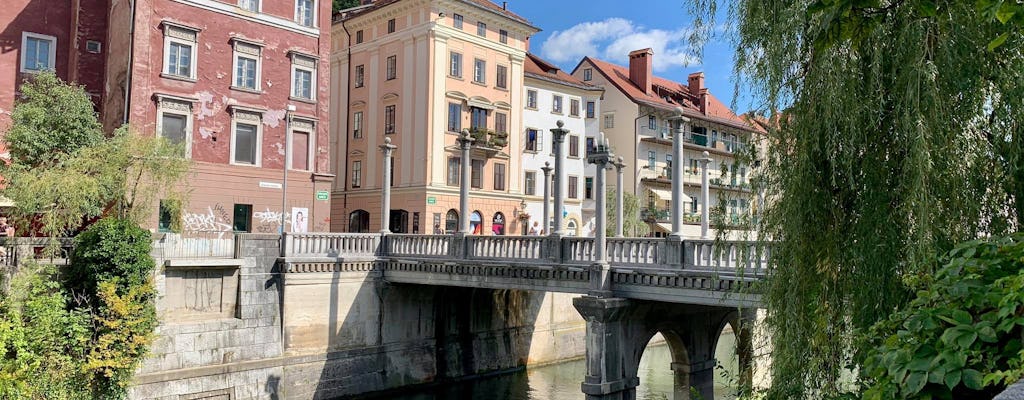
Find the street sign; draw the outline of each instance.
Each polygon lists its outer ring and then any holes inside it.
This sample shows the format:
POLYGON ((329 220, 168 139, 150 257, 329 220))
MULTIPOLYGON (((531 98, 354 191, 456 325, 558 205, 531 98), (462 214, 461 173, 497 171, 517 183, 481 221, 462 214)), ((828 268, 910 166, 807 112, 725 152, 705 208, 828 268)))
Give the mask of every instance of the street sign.
POLYGON ((437 202, 435 197, 428 197, 427 200, 427 204, 432 205, 436 204, 436 202, 437 202))
POLYGON ((319 200, 328 200, 329 198, 329 192, 327 191, 317 191, 316 194, 316 199, 319 200))

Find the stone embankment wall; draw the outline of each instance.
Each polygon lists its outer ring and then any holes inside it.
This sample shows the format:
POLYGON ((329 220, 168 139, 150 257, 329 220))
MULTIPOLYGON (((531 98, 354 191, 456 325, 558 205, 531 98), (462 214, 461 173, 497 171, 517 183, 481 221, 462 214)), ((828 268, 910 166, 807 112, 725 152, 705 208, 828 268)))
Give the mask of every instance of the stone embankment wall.
POLYGON ((383 281, 371 261, 329 271, 282 273, 278 263, 279 237, 275 235, 239 235, 233 257, 174 257, 171 244, 156 243, 153 254, 163 266, 155 279, 161 294, 157 305, 163 319, 150 357, 137 374, 131 393, 133 399, 196 399, 235 400, 258 399, 325 399, 457 379, 532 365, 546 364, 582 357, 585 351, 585 324, 572 305, 572 295, 565 294, 392 284, 383 281))

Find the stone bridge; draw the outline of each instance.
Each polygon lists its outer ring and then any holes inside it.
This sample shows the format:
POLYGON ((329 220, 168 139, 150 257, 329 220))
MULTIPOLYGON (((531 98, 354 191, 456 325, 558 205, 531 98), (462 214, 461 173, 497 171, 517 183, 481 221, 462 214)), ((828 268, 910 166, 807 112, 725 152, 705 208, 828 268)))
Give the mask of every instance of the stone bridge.
POLYGON ((598 239, 560 236, 504 236, 359 234, 285 234, 280 261, 285 282, 303 279, 305 274, 333 273, 344 279, 346 274, 370 275, 386 283, 570 293, 585 295, 572 301, 586 321, 587 375, 580 386, 588 399, 635 399, 638 363, 646 345, 656 333, 662 333, 671 349, 679 399, 687 397, 691 387, 706 400, 713 399, 714 351, 723 326, 731 324, 737 334, 740 365, 751 363, 750 332, 738 321, 751 318, 761 299, 755 284, 766 274, 768 250, 753 242, 700 240, 684 240, 677 238, 605 238, 606 249, 595 251, 598 239))

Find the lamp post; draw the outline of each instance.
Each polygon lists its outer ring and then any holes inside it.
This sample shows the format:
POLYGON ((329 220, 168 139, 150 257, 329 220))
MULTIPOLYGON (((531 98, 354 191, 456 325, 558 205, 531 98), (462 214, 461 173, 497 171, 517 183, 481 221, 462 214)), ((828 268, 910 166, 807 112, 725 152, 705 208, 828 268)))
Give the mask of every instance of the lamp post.
POLYGON ((564 122, 560 120, 555 123, 557 127, 550 130, 552 134, 553 140, 555 163, 555 176, 554 181, 555 185, 554 192, 554 227, 551 233, 560 236, 564 233, 563 228, 563 219, 562 210, 564 207, 564 196, 563 187, 565 180, 565 174, 562 149, 565 137, 570 131, 563 128, 564 122))
POLYGON ((709 198, 708 165, 711 160, 710 155, 708 151, 703 151, 701 160, 699 159, 702 169, 701 200, 702 204, 701 217, 701 239, 708 239, 709 221, 709 198))
POLYGON ((549 212, 550 200, 550 191, 551 185, 550 181, 551 177, 552 169, 549 162, 545 162, 545 166, 541 168, 544 175, 543 200, 542 222, 543 226, 542 229, 547 230, 550 216, 549 212))
POLYGON ((605 179, 606 168, 614 164, 615 157, 602 133, 595 149, 587 158, 589 163, 596 165, 595 183, 597 192, 595 201, 596 211, 596 224, 594 252, 594 267, 596 271, 591 276, 591 296, 604 298, 611 297, 610 267, 606 258, 606 227, 607 223, 606 206, 606 193, 607 189, 605 179))
POLYGON ((457 140, 461 152, 460 185, 460 204, 459 225, 458 232, 462 234, 470 234, 469 209, 470 163, 470 151, 471 147, 476 140, 470 136, 468 130, 464 130, 457 140))
POLYGON ((398 146, 391 144, 392 140, 388 136, 379 147, 384 154, 382 198, 382 221, 381 234, 390 234, 390 213, 391 191, 391 176, 393 152, 398 146))
POLYGON ((616 237, 624 237, 624 221, 623 214, 624 216, 623 203, 623 170, 626 165, 624 161, 623 157, 619 156, 613 164, 617 171, 617 177, 616 190, 617 194, 616 213, 616 237))

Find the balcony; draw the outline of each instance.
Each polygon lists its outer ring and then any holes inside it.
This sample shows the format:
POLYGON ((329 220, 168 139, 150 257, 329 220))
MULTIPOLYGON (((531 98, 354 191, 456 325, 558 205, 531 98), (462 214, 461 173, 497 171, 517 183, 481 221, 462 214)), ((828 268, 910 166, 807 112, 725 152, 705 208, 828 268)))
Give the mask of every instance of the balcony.
MULTIPOLYGON (((649 207, 641 210, 641 219, 649 223, 671 223, 671 209, 666 208, 649 207)), ((700 214, 693 212, 683 212, 683 223, 700 223, 700 214)))
POLYGON ((474 127, 469 129, 470 136, 475 140, 474 147, 482 151, 491 157, 501 152, 508 144, 508 133, 494 131, 481 127, 474 127))

